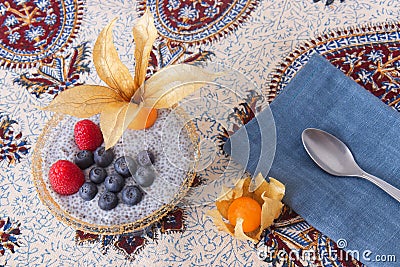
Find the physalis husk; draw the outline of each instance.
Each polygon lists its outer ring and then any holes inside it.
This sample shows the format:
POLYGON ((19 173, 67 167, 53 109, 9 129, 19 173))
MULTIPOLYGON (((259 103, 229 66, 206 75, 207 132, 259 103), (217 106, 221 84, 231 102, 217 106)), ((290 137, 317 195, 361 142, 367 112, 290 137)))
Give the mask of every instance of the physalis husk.
POLYGON ((254 179, 256 191, 250 192, 250 188, 251 178, 247 178, 238 180, 234 188, 223 188, 221 195, 215 202, 217 209, 208 211, 206 214, 212 218, 214 223, 220 231, 223 231, 241 240, 249 240, 256 243, 259 241, 263 230, 272 225, 273 221, 280 216, 283 205, 281 201, 285 192, 285 186, 277 180, 269 177, 270 181, 269 184, 260 173, 254 179), (243 218, 237 218, 236 225, 231 224, 228 219, 228 211, 231 204, 237 199, 242 197, 248 197, 253 199, 259 203, 261 207, 261 222, 259 227, 251 232, 244 232, 243 227, 243 218))
POLYGON ((135 129, 148 127, 152 125, 136 121, 151 116, 156 116, 152 109, 170 108, 178 102, 203 86, 205 82, 213 81, 219 75, 208 71, 194 65, 184 64, 173 65, 162 69, 145 81, 149 57, 154 43, 157 37, 157 31, 154 24, 154 20, 150 12, 146 10, 145 14, 139 19, 133 28, 133 33, 135 44, 135 74, 133 78, 128 69, 121 61, 113 42, 112 31, 116 19, 110 22, 100 33, 94 46, 93 53, 93 60, 98 76, 104 81, 107 86, 93 85, 81 85, 61 92, 44 110, 63 113, 80 118, 85 118, 100 113, 100 125, 104 140, 106 149, 115 145, 128 127, 135 129))

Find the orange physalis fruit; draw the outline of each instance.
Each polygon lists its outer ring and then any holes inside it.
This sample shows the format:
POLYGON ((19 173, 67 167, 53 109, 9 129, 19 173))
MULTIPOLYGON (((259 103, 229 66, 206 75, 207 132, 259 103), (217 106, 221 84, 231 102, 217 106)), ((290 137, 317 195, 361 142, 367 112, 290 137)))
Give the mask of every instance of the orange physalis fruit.
POLYGON ((157 113, 157 109, 149 108, 142 108, 139 112, 136 118, 129 124, 128 128, 130 129, 137 130, 141 130, 146 129, 150 127, 154 124, 157 119, 158 115, 157 113))
POLYGON ((232 202, 228 209, 228 219, 230 223, 235 226, 237 218, 243 218, 243 223, 242 227, 244 232, 251 232, 255 230, 260 226, 261 222, 261 207, 259 203, 255 200, 249 197, 239 197, 232 202))

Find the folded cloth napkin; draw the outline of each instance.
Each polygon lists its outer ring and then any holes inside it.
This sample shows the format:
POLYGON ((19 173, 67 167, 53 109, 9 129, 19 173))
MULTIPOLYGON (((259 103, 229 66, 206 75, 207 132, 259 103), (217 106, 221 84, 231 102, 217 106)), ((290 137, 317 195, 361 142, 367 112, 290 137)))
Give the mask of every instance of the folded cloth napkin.
MULTIPOLYGON (((357 250, 359 254, 359 260, 369 266, 399 266, 400 258, 400 204, 386 193, 368 181, 356 178, 335 177, 321 170, 310 158, 304 149, 301 140, 301 134, 304 129, 311 127, 321 129, 333 134, 349 146, 361 168, 370 173, 376 175, 400 189, 400 114, 383 103, 333 66, 325 58, 314 54, 309 61, 270 105, 276 123, 277 139, 276 153, 270 172, 267 167, 259 170, 264 174, 278 179, 286 184, 286 195, 284 201, 312 225, 334 240, 345 239, 347 243, 345 249, 355 255, 357 250), (384 258, 377 255, 395 255, 397 262, 375 262, 384 258)), ((263 133, 271 130, 264 128, 256 121, 271 113, 267 110, 262 112, 254 119, 235 133, 225 145, 224 150, 229 153, 231 148, 245 144, 250 147, 250 153, 233 153, 233 159, 242 163, 249 159, 241 155, 253 155, 247 164, 249 172, 254 172, 256 165, 262 166, 263 162, 254 163, 255 158, 253 154, 260 154, 257 148, 261 142, 268 143, 263 133), (261 134, 247 135, 247 132, 256 132, 261 134)))

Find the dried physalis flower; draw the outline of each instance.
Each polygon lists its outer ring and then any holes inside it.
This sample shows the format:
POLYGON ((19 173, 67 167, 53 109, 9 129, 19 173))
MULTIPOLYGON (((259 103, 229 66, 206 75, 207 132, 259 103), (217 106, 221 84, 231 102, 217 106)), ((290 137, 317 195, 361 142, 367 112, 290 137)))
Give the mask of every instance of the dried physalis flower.
POLYGON ((154 42, 157 37, 157 31, 154 25, 154 20, 150 12, 146 10, 145 14, 139 19, 133 29, 133 33, 135 44, 135 74, 133 78, 128 69, 121 61, 113 42, 112 31, 116 19, 110 22, 100 33, 94 46, 93 53, 93 60, 98 76, 104 81, 107 86, 93 85, 83 85, 74 87, 60 93, 44 110, 62 113, 81 118, 89 117, 100 113, 100 125, 104 140, 106 149, 115 145, 127 128, 138 130, 147 128, 152 126, 157 118, 157 113, 156 109, 169 108, 200 88, 207 82, 214 80, 219 75, 205 70, 197 66, 186 64, 180 64, 167 67, 160 70, 154 75, 145 81, 149 58, 154 42))
POLYGON ((224 231, 241 240, 249 240, 256 243, 260 240, 263 230, 272 225, 273 221, 280 216, 283 205, 281 201, 285 192, 285 187, 281 182, 271 177, 269 184, 260 173, 253 180, 256 190, 250 193, 251 178, 240 179, 236 184, 234 188, 223 188, 221 196, 215 202, 217 209, 208 211, 206 214, 212 218, 214 223, 220 231, 224 231))

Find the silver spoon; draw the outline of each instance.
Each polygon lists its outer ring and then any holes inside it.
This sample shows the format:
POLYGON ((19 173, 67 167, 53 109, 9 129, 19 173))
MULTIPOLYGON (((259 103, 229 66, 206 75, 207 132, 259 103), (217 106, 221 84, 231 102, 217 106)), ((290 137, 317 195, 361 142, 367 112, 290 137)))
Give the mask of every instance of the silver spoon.
POLYGON ((325 171, 336 176, 352 176, 364 178, 373 183, 386 192, 395 199, 400 202, 400 190, 386 182, 366 172, 359 167, 348 147, 341 141, 334 136, 324 131, 313 128, 308 128, 302 132, 302 141, 306 151, 316 164, 325 171))

